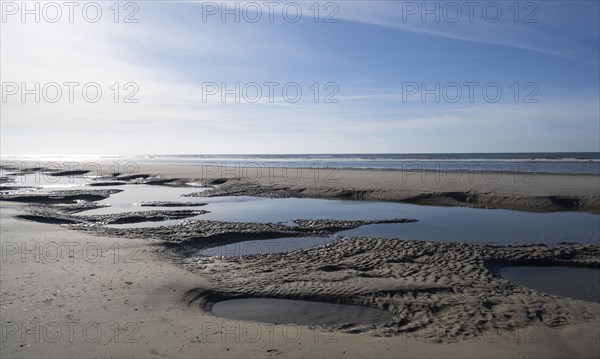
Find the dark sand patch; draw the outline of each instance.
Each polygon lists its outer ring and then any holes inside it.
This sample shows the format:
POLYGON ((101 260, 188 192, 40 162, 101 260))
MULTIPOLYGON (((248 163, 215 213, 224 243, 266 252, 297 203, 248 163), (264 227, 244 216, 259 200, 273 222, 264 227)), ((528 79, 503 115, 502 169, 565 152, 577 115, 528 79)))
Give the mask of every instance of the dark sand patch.
POLYGON ((123 181, 100 181, 98 182, 93 182, 86 185, 93 187, 108 186, 117 186, 126 185, 130 183, 123 181))
POLYGON ((148 174, 139 174, 125 175, 115 174, 115 176, 118 180, 127 181, 137 180, 142 179, 146 179, 150 177, 152 177, 148 174))
POLYGON ((103 200, 107 198, 112 194, 122 192, 119 190, 112 189, 110 190, 90 190, 54 191, 47 193, 18 194, 4 193, 0 194, 0 201, 7 201, 44 204, 75 204, 79 201, 86 201, 90 202, 103 200))
POLYGON ((187 220, 178 225, 146 228, 81 227, 80 230, 92 231, 99 234, 117 237, 136 238, 151 238, 171 243, 170 248, 180 247, 188 253, 190 247, 200 249, 251 240, 271 239, 287 237, 306 237, 329 236, 342 229, 350 229, 365 225, 379 223, 407 223, 417 221, 413 219, 367 220, 343 220, 322 219, 318 220, 297 220, 293 226, 271 223, 234 222, 187 220))
POLYGON ((40 223, 49 224, 54 224, 58 225, 67 224, 75 224, 79 223, 75 221, 62 218, 51 217, 34 215, 17 215, 16 218, 24 220, 32 221, 40 223))
POLYGON ((91 171, 87 170, 74 170, 70 171, 61 171, 57 172, 53 171, 48 171, 48 173, 47 174, 51 176, 81 176, 89 173, 91 171))
POLYGON ((143 207, 195 207, 204 206, 208 204, 209 203, 189 202, 164 201, 144 201, 146 202, 141 202, 137 203, 138 206, 143 207))

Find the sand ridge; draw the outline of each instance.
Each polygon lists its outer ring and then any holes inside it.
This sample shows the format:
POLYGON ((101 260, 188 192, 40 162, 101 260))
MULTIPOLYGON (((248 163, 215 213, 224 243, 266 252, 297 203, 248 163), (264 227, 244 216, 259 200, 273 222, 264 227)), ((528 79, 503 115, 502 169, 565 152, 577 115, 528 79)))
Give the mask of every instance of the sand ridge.
POLYGON ((494 275, 487 267, 488 262, 577 265, 600 266, 600 248, 596 246, 573 245, 558 247, 534 246, 515 246, 508 248, 456 243, 442 243, 392 239, 360 238, 343 238, 322 247, 288 253, 235 257, 179 258, 178 262, 185 268, 210 280, 215 286, 212 290, 196 293, 194 300, 208 309, 213 301, 237 298, 275 298, 298 299, 359 305, 391 311, 396 319, 392 324, 373 326, 355 326, 350 324, 336 329, 353 332, 368 331, 376 335, 396 335, 419 330, 430 333, 432 338, 451 340, 466 336, 478 336, 485 332, 508 330, 535 324, 558 327, 597 318, 600 304, 558 297, 515 285, 494 275))
POLYGON ((186 196, 193 197, 247 196, 275 198, 296 197, 335 199, 364 200, 399 202, 426 205, 458 206, 480 208, 499 208, 545 212, 564 210, 577 210, 593 212, 600 212, 600 196, 594 195, 564 195, 536 196, 517 194, 504 194, 492 192, 464 191, 419 191, 404 189, 400 187, 388 188, 349 188, 311 185, 307 186, 292 184, 257 183, 236 179, 232 179, 206 191, 194 193, 186 196))

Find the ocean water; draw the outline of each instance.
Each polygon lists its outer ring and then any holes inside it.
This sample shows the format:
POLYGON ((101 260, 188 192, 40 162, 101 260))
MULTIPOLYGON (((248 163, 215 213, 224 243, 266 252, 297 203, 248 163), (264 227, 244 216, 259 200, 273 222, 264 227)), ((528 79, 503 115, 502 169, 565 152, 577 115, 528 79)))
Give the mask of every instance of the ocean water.
POLYGON ((406 171, 425 170, 452 172, 460 171, 468 172, 552 173, 573 174, 600 174, 600 152, 570 152, 538 153, 459 153, 437 154, 283 154, 277 155, 252 154, 246 155, 154 154, 127 156, 3 156, 2 161, 34 160, 90 162, 104 162, 108 161, 129 162, 140 164, 170 164, 211 166, 270 167, 335 168, 402 170, 406 171))
POLYGON ((587 174, 600 174, 600 153, 493 153, 481 154, 474 153, 470 154, 328 154, 306 155, 234 155, 218 156, 180 155, 172 156, 168 155, 136 156, 136 162, 143 163, 199 164, 215 163, 219 164, 245 166, 301 167, 373 169, 402 170, 406 171, 425 170, 453 172, 457 171, 472 172, 483 172, 556 173, 587 174))

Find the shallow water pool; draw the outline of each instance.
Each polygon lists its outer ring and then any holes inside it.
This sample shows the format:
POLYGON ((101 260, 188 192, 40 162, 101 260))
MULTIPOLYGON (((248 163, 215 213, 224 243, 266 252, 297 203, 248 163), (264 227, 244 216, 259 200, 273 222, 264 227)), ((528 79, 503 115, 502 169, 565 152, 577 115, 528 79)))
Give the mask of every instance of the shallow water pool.
POLYGON ((551 294, 578 299, 596 302, 600 303, 600 269, 596 268, 587 268, 556 266, 506 266, 496 268, 495 271, 499 276, 516 284, 534 289, 551 294))
MULTIPOLYGON (((356 229, 339 232, 340 236, 369 236, 450 242, 466 242, 488 244, 544 243, 550 245, 554 245, 564 242, 573 242, 591 244, 600 244, 600 215, 576 212, 537 213, 506 210, 496 210, 454 207, 441 207, 396 203, 296 198, 274 199, 251 197, 226 197, 206 198, 190 197, 172 198, 167 200, 195 201, 209 203, 201 208, 211 212, 191 219, 242 222, 267 222, 289 224, 295 219, 319 219, 368 220, 402 218, 416 218, 419 222, 411 223, 383 224, 367 225, 356 229)), ((84 212, 86 214, 101 214, 115 211, 158 209, 154 207, 139 207, 129 208, 132 204, 114 203, 122 194, 117 194, 105 201, 119 207, 110 207, 84 212)), ((155 226, 176 224, 180 221, 167 221, 149 224, 155 226)), ((148 223, 139 223, 128 227, 148 226, 148 223)), ((148 191, 139 189, 141 195, 147 195, 148 191)), ((148 200, 159 200, 153 197, 148 200)), ((181 191, 186 189, 175 189, 181 191)))
POLYGON ((383 324, 393 320, 391 313, 387 311, 352 305, 347 305, 295 300, 258 298, 249 299, 234 299, 215 303, 212 308, 212 312, 217 316, 228 319, 279 324, 289 324, 337 326, 344 324, 383 324))
MULTIPOLYGON (((368 201, 333 200, 302 198, 292 198, 274 199, 244 196, 232 196, 205 198, 199 197, 183 197, 192 193, 206 190, 201 188, 127 184, 119 186, 94 187, 100 189, 118 189, 123 191, 112 195, 107 199, 98 202, 109 206, 82 212, 82 216, 153 210, 188 210, 196 207, 140 207, 137 203, 147 201, 169 201, 203 203, 208 205, 197 208, 211 212, 189 219, 241 222, 268 222, 292 225, 294 219, 319 219, 368 220, 402 218, 414 218, 419 221, 415 223, 381 224, 368 225, 351 230, 339 232, 340 236, 366 236, 452 242, 466 242, 486 244, 499 244, 540 243, 555 245, 564 242, 571 242, 600 245, 600 215, 577 212, 536 213, 506 210, 495 210, 454 207, 425 206, 411 204, 368 201)), ((72 185, 76 188, 82 188, 89 180, 82 177, 56 177, 56 186, 72 185)), ((180 224, 179 219, 159 222, 147 222, 113 226, 122 228, 131 227, 150 227, 180 224)), ((23 184, 29 185, 38 184, 32 174, 23 184)), ((309 241, 297 241, 303 249, 314 244, 309 241)), ((222 248, 228 252, 231 248, 222 248)))

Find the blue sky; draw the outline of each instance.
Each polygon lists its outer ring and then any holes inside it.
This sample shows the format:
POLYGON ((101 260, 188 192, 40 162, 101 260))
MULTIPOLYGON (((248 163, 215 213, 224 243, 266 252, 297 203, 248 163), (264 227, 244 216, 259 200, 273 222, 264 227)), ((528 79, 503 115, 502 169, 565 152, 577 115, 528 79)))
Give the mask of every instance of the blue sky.
POLYGON ((475 2, 472 19, 463 3, 434 2, 368 1, 324 2, 295 2, 288 5, 289 14, 299 7, 303 14, 295 24, 280 16, 287 1, 274 6, 272 23, 266 2, 155 2, 133 2, 137 8, 120 9, 118 24, 113 21, 112 2, 101 2, 102 14, 97 23, 88 23, 77 10, 72 24, 64 16, 56 22, 24 20, 3 5, 1 44, 3 99, 1 113, 1 155, 36 154, 243 153, 452 152, 591 151, 600 151, 599 67, 600 62, 599 1, 551 1, 519 2, 517 15, 513 2, 475 2), (100 102, 88 104, 76 90, 73 103, 65 94, 55 104, 28 96, 23 102, 19 92, 7 94, 9 82, 33 87, 37 81, 42 86, 52 82, 98 83, 103 92, 100 102), (250 92, 236 103, 231 95, 221 100, 222 83, 231 90, 236 85, 259 84, 263 96, 250 92), (296 103, 282 96, 282 85, 292 83, 303 91, 296 103), (122 103, 128 82, 136 83, 138 103, 122 103), (237 3, 241 10, 239 23, 229 14, 224 21, 220 16, 226 7, 234 11, 237 3), (262 10, 262 19, 254 24, 244 20, 243 15, 256 16, 256 9, 262 10), (279 82, 271 102, 264 83, 279 82), (123 16, 134 9, 137 23, 123 23, 123 16), (117 81, 121 87, 116 104, 110 88, 117 81), (438 22, 432 14, 422 17, 423 5, 440 15, 438 22), (219 85, 217 91, 207 96, 208 83, 219 85), (334 11, 334 23, 324 23, 325 15, 334 11), (338 102, 323 103, 327 93, 338 102), (467 82, 472 84, 473 98, 469 98, 467 82), (318 83, 319 93, 315 102, 314 83, 318 83), (435 93, 423 94, 423 87, 435 93), (320 17, 313 16, 318 6, 320 17))

